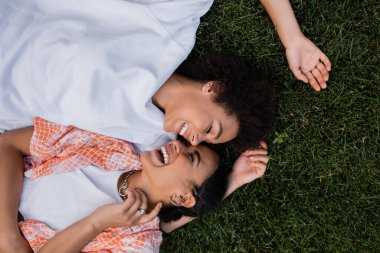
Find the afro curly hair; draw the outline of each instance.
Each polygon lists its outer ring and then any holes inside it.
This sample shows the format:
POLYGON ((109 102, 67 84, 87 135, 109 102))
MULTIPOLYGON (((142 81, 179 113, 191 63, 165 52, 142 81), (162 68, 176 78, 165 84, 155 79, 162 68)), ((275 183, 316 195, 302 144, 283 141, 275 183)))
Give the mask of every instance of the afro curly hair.
POLYGON ((193 56, 188 58, 175 72, 195 80, 203 82, 213 81, 219 83, 215 93, 214 102, 222 106, 228 115, 234 115, 239 122, 239 131, 237 137, 229 142, 235 150, 240 151, 259 146, 259 141, 264 139, 271 133, 274 122, 274 111, 275 99, 274 90, 265 78, 259 73, 255 67, 249 65, 242 57, 227 53, 211 53, 201 56, 193 56))

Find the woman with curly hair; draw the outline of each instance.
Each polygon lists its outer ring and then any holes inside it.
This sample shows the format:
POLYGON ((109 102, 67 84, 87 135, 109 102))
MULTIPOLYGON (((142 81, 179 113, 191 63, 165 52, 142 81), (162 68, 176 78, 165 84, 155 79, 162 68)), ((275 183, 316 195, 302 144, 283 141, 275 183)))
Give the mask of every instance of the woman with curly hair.
MULTIPOLYGON (((238 128, 234 130, 235 134, 228 141, 239 151, 245 150, 259 145, 259 141, 265 139, 271 131, 274 118, 274 104, 275 100, 274 91, 269 83, 259 72, 255 67, 249 64, 242 58, 233 54, 219 53, 210 53, 203 56, 194 56, 185 61, 171 78, 184 78, 188 80, 192 80, 193 86, 188 85, 187 87, 204 91, 209 95, 209 100, 222 109, 223 113, 236 120, 238 128)), ((196 126, 192 126, 189 121, 190 130, 194 129, 194 133, 186 130, 185 134, 178 133, 186 138, 191 144, 196 145, 201 141, 205 141, 211 143, 220 143, 226 141, 212 140, 212 130, 207 134, 208 129, 202 133, 196 126)), ((164 129, 170 132, 170 126, 167 122, 170 115, 165 115, 164 129)), ((199 109, 198 115, 202 115, 208 109, 204 107, 199 109)), ((166 85, 170 86, 170 83, 165 83, 162 88, 164 90, 166 85)), ((160 89, 157 95, 159 96, 160 89)))

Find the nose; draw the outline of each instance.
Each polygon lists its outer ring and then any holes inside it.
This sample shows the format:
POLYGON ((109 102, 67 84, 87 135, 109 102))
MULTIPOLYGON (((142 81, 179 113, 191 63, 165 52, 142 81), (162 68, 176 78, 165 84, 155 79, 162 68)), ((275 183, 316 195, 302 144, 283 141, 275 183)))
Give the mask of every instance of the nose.
POLYGON ((175 141, 171 141, 167 144, 171 147, 172 151, 173 152, 177 154, 177 155, 182 152, 184 148, 186 148, 184 144, 181 141, 177 140, 173 140, 175 141))
POLYGON ((174 155, 172 155, 173 161, 177 159, 179 157, 183 155, 187 156, 189 152, 193 149, 193 147, 189 145, 189 146, 186 145, 180 141, 176 140, 168 143, 171 147, 172 152, 176 154, 174 155))
POLYGON ((189 140, 192 145, 195 146, 196 146, 203 141, 204 141, 204 135, 200 133, 195 133, 191 136, 190 137, 191 139, 189 140))

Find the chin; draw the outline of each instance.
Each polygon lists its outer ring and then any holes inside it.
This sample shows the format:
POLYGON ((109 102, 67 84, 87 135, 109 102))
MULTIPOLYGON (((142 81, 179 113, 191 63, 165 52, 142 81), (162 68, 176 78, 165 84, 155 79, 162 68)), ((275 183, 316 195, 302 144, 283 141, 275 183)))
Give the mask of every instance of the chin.
POLYGON ((163 125, 163 130, 166 132, 174 132, 172 128, 171 130, 170 124, 169 126, 165 121, 163 125))
POLYGON ((149 163, 150 157, 149 158, 150 154, 150 151, 143 151, 140 155, 140 161, 142 165, 142 167, 144 167, 144 163, 145 165, 149 163))

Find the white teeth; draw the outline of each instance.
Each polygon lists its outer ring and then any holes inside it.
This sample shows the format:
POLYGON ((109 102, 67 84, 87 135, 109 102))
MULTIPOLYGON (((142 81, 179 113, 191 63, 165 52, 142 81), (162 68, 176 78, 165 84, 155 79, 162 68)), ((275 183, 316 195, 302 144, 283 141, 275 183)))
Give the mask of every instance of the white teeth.
POLYGON ((179 135, 183 136, 183 135, 186 131, 188 128, 188 123, 185 123, 181 129, 179 133, 179 135))
POLYGON ((169 156, 167 151, 165 147, 161 147, 161 151, 163 155, 164 159, 164 164, 167 164, 169 161, 169 156))

